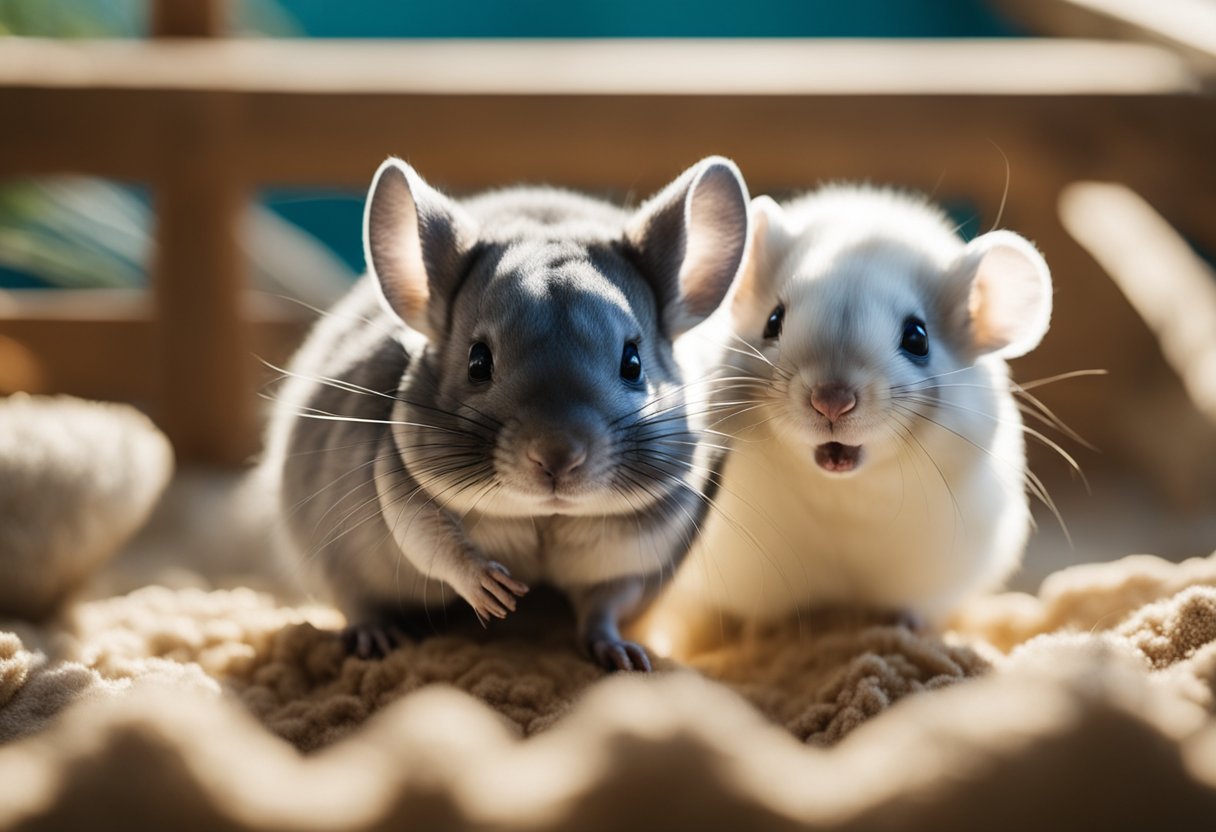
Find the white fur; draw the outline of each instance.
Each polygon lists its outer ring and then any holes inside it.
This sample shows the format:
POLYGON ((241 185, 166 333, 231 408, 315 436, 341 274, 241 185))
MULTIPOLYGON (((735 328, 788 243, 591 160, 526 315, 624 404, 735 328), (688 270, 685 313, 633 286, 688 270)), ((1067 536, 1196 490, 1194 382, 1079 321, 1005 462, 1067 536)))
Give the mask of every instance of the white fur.
POLYGON ((1034 246, 1010 232, 993 232, 964 246, 943 214, 922 201, 890 192, 835 187, 782 208, 765 196, 754 201, 751 252, 725 312, 690 335, 681 346, 686 357, 712 341, 722 346, 723 375, 753 377, 757 383, 721 382, 715 397, 719 403, 736 402, 721 429, 733 438, 721 488, 698 543, 672 589, 676 596, 747 618, 772 618, 808 606, 840 605, 906 612, 936 619, 964 595, 1001 582, 1019 563, 1031 523, 1024 481, 1025 458, 1021 424, 1002 355, 1023 353, 1039 342, 1050 316, 1050 277, 1034 246), (856 408, 833 425, 808 405, 811 386, 840 381, 858 390, 856 408), (830 440, 863 447, 863 462, 849 473, 827 473, 814 460, 814 447, 830 440), (910 313, 926 320, 930 343, 929 364, 923 367, 899 351, 903 322, 910 313), (784 329, 776 342, 762 338, 766 321, 778 301, 785 304, 784 329), (976 302, 979 286, 988 301, 1018 300, 1018 314, 999 304, 976 302), (940 404, 926 404, 929 387, 940 404))

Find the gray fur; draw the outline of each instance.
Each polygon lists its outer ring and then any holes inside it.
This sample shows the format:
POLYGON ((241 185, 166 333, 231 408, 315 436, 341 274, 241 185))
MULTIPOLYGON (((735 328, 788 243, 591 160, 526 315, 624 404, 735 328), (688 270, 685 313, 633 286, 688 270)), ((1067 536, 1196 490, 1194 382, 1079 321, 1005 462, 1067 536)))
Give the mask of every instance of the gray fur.
POLYGON ((575 606, 583 646, 609 668, 647 667, 644 650, 621 639, 617 626, 641 611, 684 557, 704 513, 710 452, 696 443, 695 415, 689 415, 670 337, 713 311, 737 270, 747 235, 746 191, 732 163, 707 158, 633 214, 600 200, 552 189, 507 189, 456 202, 436 192, 403 162, 386 162, 372 186, 365 226, 370 274, 318 324, 290 367, 269 432, 264 470, 276 481, 282 519, 297 552, 316 566, 351 623, 375 626, 417 611, 435 611, 461 596, 484 618, 514 610, 520 582, 545 582, 565 591, 575 606), (493 356, 493 380, 474 385, 468 374, 470 348, 476 341, 488 344, 493 356), (643 370, 641 383, 626 383, 619 372, 625 343, 636 342, 643 370), (559 463, 582 452, 586 459, 566 473, 543 473, 559 463))

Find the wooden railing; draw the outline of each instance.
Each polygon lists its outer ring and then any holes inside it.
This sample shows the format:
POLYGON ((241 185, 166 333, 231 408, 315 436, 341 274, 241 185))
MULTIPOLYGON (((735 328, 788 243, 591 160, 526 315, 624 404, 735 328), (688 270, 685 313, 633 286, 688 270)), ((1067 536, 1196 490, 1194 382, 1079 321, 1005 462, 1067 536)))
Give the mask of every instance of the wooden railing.
MULTIPOLYGON (((258 419, 255 353, 278 361, 303 326, 295 313, 247 297, 235 223, 254 189, 269 184, 361 186, 388 153, 405 156, 433 181, 456 192, 517 181, 546 182, 640 198, 703 154, 722 153, 737 160, 754 193, 790 191, 835 178, 889 182, 971 202, 985 220, 1020 230, 1042 247, 1057 277, 1056 324, 1043 347, 1018 365, 1022 378, 1093 366, 1112 371, 1109 385, 1064 384, 1051 400, 1059 413, 1116 458, 1166 478, 1177 474, 1127 440, 1143 415, 1141 393, 1187 401, 1152 332, 1091 256, 1070 237, 1056 215, 1059 195, 1076 180, 1117 181, 1134 190, 1192 240, 1216 252, 1216 104, 1201 73, 1174 50, 1156 45, 1072 40, 752 42, 319 42, 176 38, 137 42, 0 41, 0 176, 74 172, 148 183, 153 188, 158 225, 151 301, 124 297, 97 308, 70 295, 38 305, 15 292, 0 301, 0 334, 23 345, 44 367, 48 388, 97 396, 144 399, 185 458, 235 464, 255 449, 258 419)), ((156 3, 159 34, 212 35, 219 27, 215 3, 156 3)))
POLYGON ((1104 37, 1165 45, 1192 65, 1210 89, 1216 80, 1216 6, 1207 0, 1084 0, 1000 0, 999 4, 1009 15, 1044 34, 1067 37, 1104 37))

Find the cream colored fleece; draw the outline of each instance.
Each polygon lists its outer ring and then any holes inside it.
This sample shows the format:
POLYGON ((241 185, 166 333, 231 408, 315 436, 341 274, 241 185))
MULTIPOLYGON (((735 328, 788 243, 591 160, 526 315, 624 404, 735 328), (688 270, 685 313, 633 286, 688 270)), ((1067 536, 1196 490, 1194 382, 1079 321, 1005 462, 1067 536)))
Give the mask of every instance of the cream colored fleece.
POLYGON ((449 635, 407 644, 380 663, 347 658, 329 629, 341 623, 332 609, 283 607, 251 591, 148 590, 78 606, 62 629, 42 628, 0 638, 0 735, 27 738, 0 750, 0 827, 65 828, 75 823, 130 820, 223 829, 401 828, 614 829, 675 818, 706 828, 1064 828, 1077 823, 1146 828, 1216 812, 1216 734, 1212 692, 1216 677, 1216 562, 1216 556, 1175 565, 1143 557, 1060 572, 1038 597, 1005 595, 981 601, 944 640, 891 626, 807 621, 732 641, 681 666, 666 661, 652 678, 607 678, 571 649, 570 634, 556 611, 534 633, 449 635), (50 661, 23 648, 23 639, 37 640, 59 657, 50 661))
MULTIPOLYGON (((230 830, 388 829, 613 830, 633 828, 887 830, 1141 829, 1208 828, 1216 812, 1216 563, 1216 555, 1175 565, 1147 556, 1065 570, 1049 578, 1039 595, 1006 594, 980 599, 942 637, 856 620, 818 616, 724 638, 714 648, 660 664, 655 675, 608 678, 572 649, 570 622, 557 606, 486 631, 458 631, 403 646, 382 662, 346 657, 333 633, 343 622, 332 608, 289 606, 249 590, 147 589, 64 608, 42 625, 0 620, 0 829, 151 828, 230 830)), ((68 441, 9 445, 9 459, 38 447, 60 453, 35 471, 65 476, 64 527, 44 523, 49 541, 70 530, 76 543, 56 548, 64 569, 28 570, 28 561, 0 562, 0 603, 48 615, 145 513, 159 485, 131 492, 136 504, 114 514, 124 528, 103 523, 107 502, 81 482, 133 475, 138 466, 79 467, 68 441)), ((165 474, 158 433, 122 415, 111 425, 113 446, 144 448, 148 477, 165 474)), ((11 535, 22 558, 36 551, 28 522, 11 535)), ((7 494, 24 495, 12 479, 7 494)))

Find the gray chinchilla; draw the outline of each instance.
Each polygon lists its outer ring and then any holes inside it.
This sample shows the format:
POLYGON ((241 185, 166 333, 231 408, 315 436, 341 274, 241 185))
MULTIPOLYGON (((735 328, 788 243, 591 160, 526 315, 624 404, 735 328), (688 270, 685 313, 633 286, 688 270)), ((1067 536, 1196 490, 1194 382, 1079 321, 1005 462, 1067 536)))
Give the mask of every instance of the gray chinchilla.
POLYGON ((673 356, 672 339, 715 311, 737 273, 748 236, 747 190, 733 162, 714 157, 699 162, 634 212, 576 193, 544 188, 509 188, 457 201, 429 186, 408 164, 393 158, 381 165, 370 188, 363 226, 369 274, 319 322, 293 361, 277 397, 262 471, 274 485, 279 518, 297 554, 318 569, 349 622, 348 645, 364 658, 390 650, 402 619, 463 598, 483 621, 506 616, 535 581, 565 592, 575 609, 582 646, 608 669, 650 669, 645 649, 622 638, 618 627, 642 610, 682 561, 705 511, 712 459, 698 437, 685 382, 673 356))

